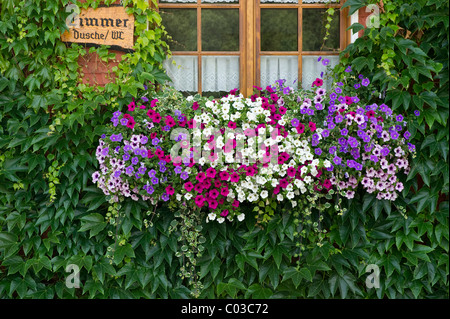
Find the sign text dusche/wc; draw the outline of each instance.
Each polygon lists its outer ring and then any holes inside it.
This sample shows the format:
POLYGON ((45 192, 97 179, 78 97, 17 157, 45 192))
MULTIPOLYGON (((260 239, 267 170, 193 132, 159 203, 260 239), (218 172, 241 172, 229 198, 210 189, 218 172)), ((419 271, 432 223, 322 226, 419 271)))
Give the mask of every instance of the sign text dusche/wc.
POLYGON ((69 30, 62 34, 61 39, 65 42, 69 42, 89 44, 100 45, 109 45, 124 49, 132 49, 134 42, 133 38, 134 32, 134 16, 127 14, 124 7, 120 6, 113 6, 109 7, 104 7, 81 9, 80 14, 74 14, 73 23, 69 26, 69 30))

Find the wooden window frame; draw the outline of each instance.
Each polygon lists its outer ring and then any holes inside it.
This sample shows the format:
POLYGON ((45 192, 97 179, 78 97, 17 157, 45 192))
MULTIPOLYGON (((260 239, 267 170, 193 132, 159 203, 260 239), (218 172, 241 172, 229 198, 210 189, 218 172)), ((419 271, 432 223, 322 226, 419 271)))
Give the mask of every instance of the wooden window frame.
POLYGON ((299 3, 260 3, 260 0, 241 0, 237 3, 202 3, 200 0, 195 3, 158 3, 157 10, 164 9, 197 9, 197 51, 173 51, 171 55, 197 56, 198 66, 198 93, 202 94, 202 56, 239 56, 239 81, 240 85, 239 90, 244 96, 249 96, 252 94, 254 85, 260 85, 261 56, 280 55, 298 55, 298 75, 300 80, 302 73, 302 57, 310 55, 338 55, 350 43, 351 37, 350 30, 346 30, 350 23, 350 18, 348 15, 348 8, 341 9, 339 12, 340 16, 340 44, 339 51, 303 51, 302 48, 302 8, 340 8, 346 0, 342 0, 338 3, 327 4, 321 3, 303 3, 299 0, 299 3), (239 9, 239 51, 203 51, 201 40, 201 9, 239 9), (261 51, 261 25, 260 16, 262 8, 285 9, 297 9, 298 13, 298 51, 261 51))

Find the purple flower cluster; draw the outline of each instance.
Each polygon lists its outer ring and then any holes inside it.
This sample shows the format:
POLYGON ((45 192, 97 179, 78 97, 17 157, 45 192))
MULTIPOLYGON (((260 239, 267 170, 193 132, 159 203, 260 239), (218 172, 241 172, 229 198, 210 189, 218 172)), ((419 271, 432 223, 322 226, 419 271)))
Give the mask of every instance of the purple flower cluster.
MULTIPOLYGON (((403 185, 399 178, 400 171, 407 175, 410 170, 408 155, 415 150, 415 146, 407 141, 411 138, 411 134, 406 128, 405 116, 401 114, 394 115, 392 109, 387 105, 383 103, 379 105, 375 103, 363 106, 355 90, 361 90, 370 85, 370 80, 360 74, 357 78, 357 84, 349 84, 351 76, 342 82, 335 83, 328 95, 322 88, 316 89, 314 97, 310 96, 308 100, 320 100, 320 104, 312 105, 306 100, 298 100, 299 110, 290 123, 295 129, 302 123, 310 121, 323 124, 317 126, 317 131, 312 134, 310 142, 316 156, 331 163, 329 168, 331 184, 336 185, 337 189, 348 198, 354 198, 356 188, 360 185, 369 193, 376 193, 378 199, 395 200, 403 189, 403 185), (305 112, 305 108, 312 109, 309 113, 305 112)), ((415 116, 420 116, 420 111, 414 111, 415 116)), ((347 67, 346 72, 351 73, 351 68, 347 67)))
MULTIPOLYGON (((171 127, 165 123, 153 123, 144 118, 142 129, 136 130, 137 126, 132 130, 126 126, 131 116, 125 116, 121 111, 115 111, 111 119, 113 128, 110 135, 103 134, 96 150, 96 156, 100 169, 92 174, 92 180, 102 190, 105 195, 111 195, 114 201, 119 201, 119 196, 128 197, 136 201, 140 199, 147 200, 156 200, 160 199, 167 201, 170 196, 166 193, 157 192, 161 185, 167 183, 168 177, 178 174, 182 181, 189 177, 188 171, 180 166, 172 165, 170 156, 163 154, 161 145, 170 133, 171 127), (147 182, 142 188, 138 181, 144 177, 147 182)), ((180 122, 185 121, 186 117, 181 111, 175 110, 175 115, 180 122)))

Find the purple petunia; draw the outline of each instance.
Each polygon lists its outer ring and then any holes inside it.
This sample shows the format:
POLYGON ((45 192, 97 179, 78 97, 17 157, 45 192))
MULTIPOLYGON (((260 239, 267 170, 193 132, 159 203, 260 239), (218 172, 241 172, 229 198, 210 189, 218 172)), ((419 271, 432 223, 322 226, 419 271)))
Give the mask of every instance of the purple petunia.
POLYGON ((361 83, 362 85, 366 87, 370 84, 370 80, 368 78, 364 78, 361 83))
POLYGON ((404 135, 403 135, 405 139, 409 139, 411 137, 411 133, 409 131, 405 131, 404 135))
POLYGON ((148 173, 149 178, 151 178, 155 177, 156 173, 157 172, 153 169, 151 169, 148 173))
POLYGON ((338 157, 340 156, 336 156, 333 158, 333 162, 337 165, 340 165, 342 161, 342 158, 338 157))
POLYGON ((181 179, 186 180, 188 177, 189 179, 189 174, 185 171, 183 171, 180 175, 180 177, 181 179))

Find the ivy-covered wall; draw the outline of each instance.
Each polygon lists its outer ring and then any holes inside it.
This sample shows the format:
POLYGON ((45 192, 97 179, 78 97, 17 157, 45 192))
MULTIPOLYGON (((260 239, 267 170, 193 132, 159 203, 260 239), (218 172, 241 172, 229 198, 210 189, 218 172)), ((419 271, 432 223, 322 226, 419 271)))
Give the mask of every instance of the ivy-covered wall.
MULTIPOLYGON (((81 60, 89 54, 95 54, 105 63, 116 58, 106 47, 90 48, 62 43, 59 36, 65 30, 66 0, 30 1, 9 0, 1 2, 0 47, 0 298, 190 298, 194 296, 206 298, 449 298, 448 269, 448 138, 448 1, 429 0, 409 1, 385 1, 380 14, 380 28, 365 29, 364 35, 341 54, 342 65, 335 70, 342 75, 347 64, 372 79, 372 83, 386 89, 386 98, 396 112, 420 110, 418 125, 410 128, 418 151, 402 195, 394 204, 360 193, 350 200, 342 199, 343 214, 326 213, 320 226, 326 233, 318 233, 316 225, 305 224, 300 234, 293 213, 280 207, 268 225, 257 225, 250 206, 245 221, 231 224, 204 223, 200 224, 202 251, 193 268, 194 278, 180 276, 180 269, 186 265, 180 234, 189 230, 191 223, 177 224, 177 213, 165 207, 155 208, 144 202, 127 202, 120 207, 108 204, 103 194, 91 181, 91 175, 97 168, 95 153, 97 142, 114 110, 123 106, 150 82, 162 82, 166 79, 160 64, 169 50, 162 39, 164 32, 159 15, 145 0, 123 1, 136 18, 136 53, 123 55, 121 61, 112 70, 115 80, 103 86, 91 86, 83 81, 81 60), (69 288, 65 283, 71 272, 65 270, 70 263, 81 267, 80 288, 69 288), (370 263, 380 268, 380 288, 369 288, 366 283, 370 263), (125 214, 118 225, 109 225, 104 217, 119 210, 125 214), (320 246, 316 244, 323 235, 320 246)), ((366 5, 369 1, 347 0, 351 12, 366 5)), ((79 7, 98 6, 99 1, 85 1, 79 7)), ((357 32, 362 26, 354 25, 357 32)))

